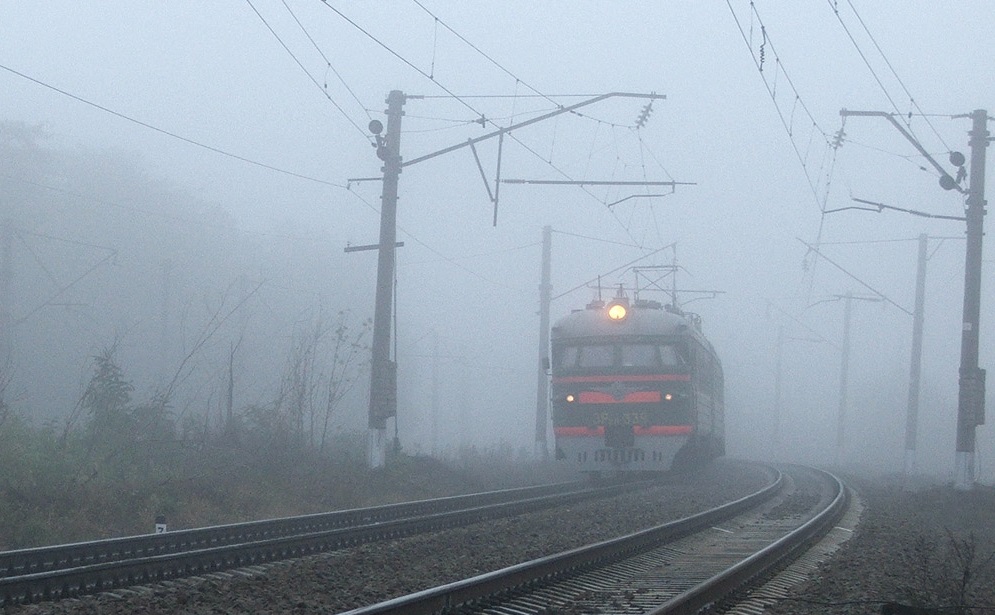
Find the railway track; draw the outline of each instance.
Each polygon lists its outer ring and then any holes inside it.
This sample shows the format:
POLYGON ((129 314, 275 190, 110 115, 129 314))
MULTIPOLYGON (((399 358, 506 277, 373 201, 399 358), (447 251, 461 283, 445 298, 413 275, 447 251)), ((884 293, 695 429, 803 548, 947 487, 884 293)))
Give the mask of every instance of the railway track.
POLYGON ((0 606, 60 599, 281 560, 373 542, 455 527, 486 520, 615 495, 644 486, 640 482, 596 487, 583 483, 560 483, 375 507, 227 525, 56 546, 0 552, 0 606))
POLYGON ((771 485, 737 501, 673 522, 620 538, 550 556, 351 611, 348 615, 458 613, 482 613, 500 615, 558 612, 571 613, 696 613, 705 607, 717 605, 763 579, 821 537, 845 511, 848 501, 845 488, 836 477, 810 469, 792 467, 771 485))

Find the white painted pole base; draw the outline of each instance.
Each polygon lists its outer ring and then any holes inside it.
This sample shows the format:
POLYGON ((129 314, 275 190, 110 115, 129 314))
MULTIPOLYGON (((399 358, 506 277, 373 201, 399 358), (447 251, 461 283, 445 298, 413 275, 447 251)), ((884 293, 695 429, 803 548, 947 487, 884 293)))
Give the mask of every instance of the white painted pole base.
POLYGON ((916 474, 916 449, 906 449, 904 459, 904 475, 907 477, 912 476, 916 474))
POLYGON ((535 460, 540 461, 545 461, 549 459, 549 454, 548 447, 546 442, 542 442, 536 441, 534 445, 534 449, 533 454, 535 460))
POLYGON ((973 489, 975 480, 974 475, 974 452, 964 452, 958 451, 955 455, 955 477, 954 488, 960 490, 969 490, 973 489))
POLYGON ((368 466, 372 469, 385 467, 386 462, 387 438, 386 429, 374 429, 370 428, 368 432, 367 440, 368 466))

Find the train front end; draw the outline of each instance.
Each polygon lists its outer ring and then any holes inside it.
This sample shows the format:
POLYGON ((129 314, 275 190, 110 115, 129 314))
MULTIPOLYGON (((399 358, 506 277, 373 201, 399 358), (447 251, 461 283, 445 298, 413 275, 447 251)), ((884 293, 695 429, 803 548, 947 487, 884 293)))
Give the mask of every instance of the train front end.
POLYGON ((695 436, 697 426, 692 329, 684 315, 653 302, 637 301, 630 305, 626 298, 618 297, 609 303, 597 301, 559 320, 551 331, 552 369, 552 414, 557 456, 584 472, 595 474, 640 471, 666 472, 695 436))

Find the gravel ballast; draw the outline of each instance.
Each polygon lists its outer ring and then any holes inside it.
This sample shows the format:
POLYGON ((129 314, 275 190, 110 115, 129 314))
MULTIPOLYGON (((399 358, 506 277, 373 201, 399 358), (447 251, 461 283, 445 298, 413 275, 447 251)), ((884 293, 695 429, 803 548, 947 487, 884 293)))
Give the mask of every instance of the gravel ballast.
MULTIPOLYGON (((382 544, 370 544, 318 556, 269 565, 262 569, 242 571, 60 602, 7 608, 6 613, 335 613, 657 525, 740 497, 758 489, 768 478, 753 465, 722 460, 692 481, 687 477, 649 491, 553 509, 382 544)), ((880 613, 885 602, 936 606, 950 604, 944 574, 969 569, 973 575, 965 601, 976 606, 995 606, 993 572, 995 492, 985 487, 963 493, 941 485, 922 485, 913 491, 904 490, 898 480, 849 478, 866 508, 853 537, 807 581, 794 587, 787 599, 768 609, 777 614, 880 613), (962 559, 972 548, 975 560, 957 565, 948 557, 951 545, 959 546, 962 559)))
POLYGON ((895 477, 862 478, 843 476, 854 489, 865 507, 852 538, 807 581, 793 588, 789 598, 770 608, 768 612, 780 615, 850 615, 889 612, 899 613, 895 605, 944 610, 935 613, 995 613, 995 489, 980 485, 970 491, 961 491, 941 482, 920 482, 912 486, 895 477))

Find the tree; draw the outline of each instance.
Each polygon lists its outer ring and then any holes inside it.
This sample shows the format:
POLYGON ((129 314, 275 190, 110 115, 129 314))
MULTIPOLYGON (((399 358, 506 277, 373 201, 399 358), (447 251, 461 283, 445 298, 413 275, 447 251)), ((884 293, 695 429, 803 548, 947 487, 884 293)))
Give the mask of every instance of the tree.
POLYGON ((323 452, 327 441, 330 418, 343 399, 353 388, 357 380, 361 365, 359 360, 369 348, 364 342, 372 327, 371 319, 364 320, 357 330, 351 330, 348 324, 349 315, 348 311, 339 311, 338 320, 333 336, 333 348, 331 354, 331 365, 327 380, 325 404, 319 450, 323 452))
POLYGON ((88 426, 89 434, 97 441, 115 440, 125 435, 129 428, 129 408, 133 386, 125 378, 123 372, 114 360, 115 346, 103 350, 94 357, 94 371, 82 397, 81 407, 91 417, 88 426))
POLYGON ((359 360, 368 348, 363 343, 371 328, 371 320, 363 321, 357 329, 349 324, 350 312, 339 310, 335 324, 330 326, 320 308, 315 318, 298 326, 294 333, 278 400, 274 405, 279 417, 285 420, 295 442, 300 445, 323 451, 329 440, 329 426, 333 415, 356 382, 361 364, 359 360))

